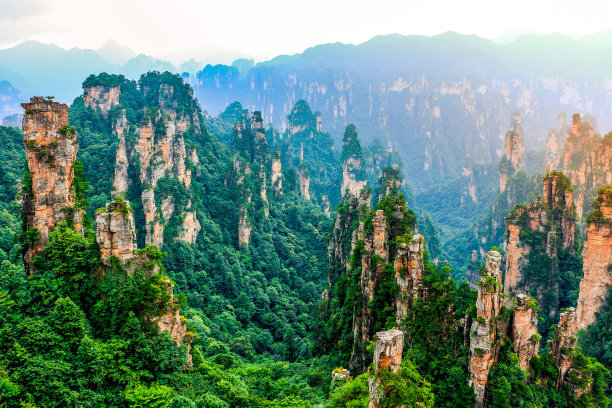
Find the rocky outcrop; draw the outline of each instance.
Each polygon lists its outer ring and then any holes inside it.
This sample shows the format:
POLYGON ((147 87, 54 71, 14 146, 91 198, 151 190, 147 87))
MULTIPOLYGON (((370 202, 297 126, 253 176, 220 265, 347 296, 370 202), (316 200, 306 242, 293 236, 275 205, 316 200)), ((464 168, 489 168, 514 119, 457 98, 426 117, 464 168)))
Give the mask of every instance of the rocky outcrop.
MULTIPOLYGON (((348 270, 351 258, 357 242, 363 238, 363 219, 369 210, 369 205, 363 204, 365 202, 370 203, 369 197, 363 197, 359 199, 353 196, 346 196, 340 204, 344 209, 344 211, 338 212, 335 218, 328 246, 328 255, 330 264, 329 283, 330 286, 342 275, 348 270)), ((369 194, 367 191, 363 194, 369 194)))
POLYGON ((488 380, 489 372, 498 359, 500 342, 496 342, 498 332, 505 333, 505 328, 497 326, 504 322, 496 318, 502 313, 503 300, 501 290, 501 274, 500 270, 501 256, 498 251, 489 251, 486 258, 485 270, 479 283, 478 297, 476 302, 477 316, 472 323, 470 341, 470 355, 469 370, 471 378, 471 384, 476 394, 476 407, 480 408, 484 406, 485 391, 488 380))
POLYGON ((548 217, 542 200, 537 200, 526 207, 517 207, 505 218, 506 232, 506 267, 504 285, 504 293, 509 294, 514 294, 522 283, 523 278, 522 271, 527 263, 531 247, 520 240, 520 234, 523 228, 528 228, 532 231, 544 231, 544 225, 548 222, 548 217))
POLYGON ((578 329, 586 329, 590 325, 595 323, 597 313, 605 305, 612 281, 612 185, 599 189, 594 212, 588 218, 590 222, 587 229, 587 237, 583 251, 583 269, 584 275, 580 285, 580 291, 577 309, 578 329))
POLYGON ((119 86, 108 87, 106 86, 99 85, 97 86, 92 86, 85 88, 83 97, 84 105, 95 110, 100 112, 107 119, 112 106, 119 105, 119 97, 121 93, 119 86))
POLYGON ((180 233, 177 239, 181 241, 185 242, 189 244, 194 244, 201 229, 201 225, 197 218, 196 212, 192 211, 186 211, 184 214, 183 225, 180 233))
POLYGON ((367 408, 377 408, 381 402, 385 397, 385 389, 381 385, 379 374, 383 370, 389 370, 393 373, 398 373, 401 365, 404 342, 404 335, 402 331, 398 330, 376 332, 375 339, 374 354, 372 366, 372 373, 369 378, 369 388, 370 402, 367 408))
POLYGON ((398 286, 398 294, 396 300, 396 319, 398 326, 402 326, 408 310, 412 305, 414 299, 422 297, 423 293, 422 281, 424 274, 424 237, 420 235, 413 235, 409 242, 399 242, 397 245, 397 254, 394 263, 395 277, 395 281, 398 286))
POLYGON ((573 353, 577 343, 578 324, 577 317, 575 308, 569 308, 560 315, 559 323, 555 330, 553 339, 550 345, 551 352, 553 356, 559 372, 557 387, 566 381, 567 375, 574 363, 573 353))
POLYGON ((353 196, 358 197, 362 189, 367 185, 367 181, 362 173, 364 173, 364 166, 361 160, 350 157, 342 163, 343 176, 342 177, 342 186, 341 188, 342 194, 349 194, 353 196))
POLYGON ((513 296, 519 293, 532 293, 542 306, 543 315, 555 320, 559 307, 559 280, 555 276, 559 271, 561 266, 557 254, 559 246, 570 255, 576 252, 575 231, 575 208, 573 204, 572 186, 567 177, 558 172, 550 172, 543 179, 542 196, 526 206, 516 206, 510 214, 505 218, 507 240, 506 245, 506 268, 504 284, 504 293, 513 296), (538 271, 539 274, 549 273, 550 279, 526 279, 523 272, 529 264, 530 260, 535 258, 544 259, 547 271, 538 271))
POLYGON ((159 332, 167 332, 172 338, 174 340, 177 347, 183 344, 187 345, 187 361, 184 368, 189 369, 193 368, 192 357, 190 353, 191 343, 193 340, 193 333, 187 330, 186 319, 180 315, 180 311, 175 297, 173 293, 173 284, 168 277, 163 282, 166 288, 166 292, 170 295, 170 299, 167 305, 167 309, 159 316, 155 316, 149 319, 151 322, 157 325, 159 332))
POLYGON ((278 193, 282 193, 282 166, 279 152, 274 152, 271 168, 271 185, 278 193))
POLYGON ((300 196, 305 200, 311 200, 310 189, 310 174, 307 167, 305 165, 301 165, 299 171, 299 186, 300 196))
POLYGON ((114 257, 124 266, 134 259, 134 252, 136 249, 136 238, 134 218, 129 201, 122 200, 122 197, 117 197, 112 202, 107 204, 105 210, 96 212, 95 216, 96 228, 96 238, 100 251, 102 263, 106 266, 111 266, 111 257, 114 257))
MULTIPOLYGON (((142 193, 142 200, 146 223, 146 234, 145 241, 147 245, 156 245, 160 248, 163 244, 163 226, 161 208, 157 208, 155 202, 156 190, 159 180, 165 177, 175 178, 189 189, 191 182, 191 171, 186 165, 187 154, 183 134, 190 129, 197 134, 200 132, 198 114, 194 107, 194 111, 178 110, 176 101, 173 97, 174 86, 160 83, 158 91, 159 110, 149 110, 140 126, 136 131, 136 138, 137 142, 132 153, 132 159, 138 158, 140 165, 140 182, 145 188, 142 193)), ((151 88, 143 87, 143 93, 152 92, 151 88)))
POLYGON ((574 114, 572 120, 572 126, 566 138, 560 165, 563 171, 570 179, 575 189, 575 200, 578 219, 581 220, 585 211, 588 211, 588 202, 587 198, 602 186, 612 184, 612 132, 602 138, 588 121, 583 121, 579 114, 574 114))
POLYGON ((82 213, 75 199, 75 193, 73 188, 74 172, 73 166, 77 156, 78 146, 76 131, 68 123, 68 106, 40 97, 31 97, 30 102, 21 104, 25 111, 23 122, 23 131, 27 162, 27 169, 31 178, 31 186, 24 185, 26 192, 23 198, 23 208, 25 219, 25 233, 28 244, 24 251, 24 260, 27 273, 32 273, 33 269, 30 263, 34 256, 42 252, 48 239, 49 234, 60 221, 68 220, 78 231, 82 230, 81 223, 82 213))
POLYGON ((500 168, 500 191, 505 191, 509 177, 513 175, 521 169, 524 163, 522 156, 523 151, 521 137, 518 131, 513 130, 506 133, 505 153, 500 168))
POLYGON ((322 195, 321 200, 323 201, 322 202, 321 206, 323 211, 328 218, 331 218, 331 205, 329 199, 327 195, 322 195))
POLYGON ((523 294, 519 294, 516 299, 517 304, 513 311, 512 322, 510 332, 510 338, 513 342, 513 349, 519 358, 519 367, 528 372, 531 359, 538 354, 539 350, 540 336, 538 333, 538 319, 535 300, 523 294))
POLYGON ((128 159, 128 148, 125 137, 125 133, 129 128, 126 115, 123 108, 119 117, 113 125, 113 130, 119 138, 116 154, 115 165, 115 172, 113 184, 113 196, 118 196, 124 194, 128 191, 129 185, 130 183, 128 175, 129 160, 128 159))
POLYGON ((379 180, 377 191, 377 201, 381 201, 383 197, 387 196, 396 195, 401 193, 402 182, 401 175, 399 169, 390 166, 382 169, 382 174, 379 180))
POLYGON ((573 204, 573 189, 566 177, 562 173, 552 172, 544 176, 542 196, 550 211, 554 213, 557 212, 562 215, 559 217, 552 217, 553 222, 556 224, 560 231, 561 237, 563 244, 563 249, 569 249, 573 248, 575 241, 575 208, 573 204))
POLYGON ((568 132, 567 121, 567 117, 565 113, 561 113, 558 118, 558 125, 556 129, 552 129, 549 131, 546 145, 546 167, 547 171, 551 171, 559 169, 560 161, 565 143, 565 139, 568 132))
POLYGON ((248 245, 250 240, 251 228, 248 221, 247 213, 247 209, 245 206, 241 206, 239 214, 238 235, 238 241, 239 245, 248 245))
POLYGON ((352 331, 356 335, 361 334, 360 344, 366 344, 370 341, 372 329, 375 322, 370 305, 374 298, 376 290, 382 277, 386 262, 389 262, 389 253, 387 245, 389 237, 387 231, 387 221, 383 210, 377 210, 372 220, 373 231, 371 235, 365 237, 361 269, 361 286, 363 297, 363 308, 360 317, 355 320, 355 326, 352 331))
POLYGON ((343 174, 342 178, 341 195, 344 196, 348 192, 351 196, 360 197, 361 190, 367 185, 365 166, 362 155, 362 150, 357 131, 354 125, 350 124, 346 129, 343 140, 342 163, 343 174))
POLYGON ((232 145, 235 152, 250 163, 256 162, 263 164, 267 164, 270 159, 270 154, 267 139, 263 125, 263 119, 260 111, 255 111, 250 118, 247 114, 243 119, 237 121, 233 129, 233 134, 232 145))

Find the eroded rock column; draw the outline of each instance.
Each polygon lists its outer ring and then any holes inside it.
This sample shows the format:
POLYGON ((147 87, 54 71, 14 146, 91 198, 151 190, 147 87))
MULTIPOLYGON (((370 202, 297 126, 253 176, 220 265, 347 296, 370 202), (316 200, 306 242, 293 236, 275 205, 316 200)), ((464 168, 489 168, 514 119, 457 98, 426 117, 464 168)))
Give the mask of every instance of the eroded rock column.
POLYGON ((502 257, 498 251, 487 252, 485 271, 479 283, 478 297, 476 302, 477 312, 477 318, 472 322, 470 340, 470 360, 469 369, 471 377, 471 383, 476 394, 476 401, 475 406, 479 408, 483 407, 486 387, 490 370, 498 359, 499 348, 495 341, 497 332, 498 317, 501 312, 502 303, 500 262, 502 257))
POLYGON ((369 386, 370 402, 368 408, 377 408, 385 396, 385 391, 381 384, 379 376, 381 370, 389 370, 396 374, 399 372, 402 360, 403 347, 404 343, 404 335, 402 331, 398 330, 385 331, 377 332, 375 336, 375 347, 371 374, 369 380, 369 386))
POLYGON ((77 230, 82 231, 81 222, 82 215, 80 209, 76 208, 73 187, 74 172, 73 167, 78 150, 77 133, 68 123, 68 106, 42 97, 32 97, 29 103, 21 104, 25 111, 23 122, 23 130, 28 170, 31 177, 31 184, 23 186, 29 190, 24 194, 23 209, 26 220, 26 239, 30 242, 23 255, 28 275, 33 272, 30 262, 35 256, 43 251, 50 233, 60 221, 69 220, 77 230))

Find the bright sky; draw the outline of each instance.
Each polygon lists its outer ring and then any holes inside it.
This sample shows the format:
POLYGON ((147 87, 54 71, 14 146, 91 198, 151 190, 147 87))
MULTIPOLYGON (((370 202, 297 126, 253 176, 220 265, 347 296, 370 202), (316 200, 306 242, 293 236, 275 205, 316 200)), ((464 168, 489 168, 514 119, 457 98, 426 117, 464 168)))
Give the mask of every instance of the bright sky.
POLYGON ((0 0, 0 48, 7 48, 25 40, 36 40, 65 47, 97 48, 111 38, 139 53, 157 56, 201 47, 219 47, 235 49, 260 58, 299 52, 313 45, 332 42, 360 43, 376 35, 392 33, 434 35, 450 30, 494 39, 508 32, 526 31, 540 33, 562 32, 571 35, 581 35, 611 28, 612 2, 597 0, 517 0, 510 1, 490 0, 299 0, 95 0, 0 0))

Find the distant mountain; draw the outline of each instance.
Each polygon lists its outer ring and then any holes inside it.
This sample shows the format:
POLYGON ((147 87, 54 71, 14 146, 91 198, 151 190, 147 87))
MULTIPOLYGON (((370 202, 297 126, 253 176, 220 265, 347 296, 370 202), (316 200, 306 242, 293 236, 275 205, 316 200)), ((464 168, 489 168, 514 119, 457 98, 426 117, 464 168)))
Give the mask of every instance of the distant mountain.
MULTIPOLYGON (((0 80, 9 81, 12 85, 21 90, 22 98, 26 100, 33 95, 56 96, 56 100, 70 103, 81 91, 81 84, 87 76, 103 72, 123 74, 130 78, 138 78, 142 73, 153 70, 179 72, 177 68, 167 62, 143 55, 136 55, 129 49, 113 41, 109 41, 97 50, 74 48, 67 50, 52 44, 45 44, 34 41, 26 41, 12 48, 0 50, 0 80)), ((18 100, 7 102, 13 110, 19 110, 18 100)))
POLYGON ((0 81, 0 118, 10 115, 22 112, 19 102, 22 97, 21 91, 12 86, 8 81, 0 81))
POLYGON ((512 110, 518 110, 524 118, 528 147, 543 149, 547 129, 554 126, 561 111, 588 113, 600 118, 603 131, 612 127, 612 87, 607 79, 612 68, 612 33, 605 33, 577 39, 558 34, 546 35, 523 34, 510 44, 501 44, 475 36, 448 32, 434 37, 393 35, 379 36, 359 45, 335 43, 312 47, 300 54, 279 56, 269 61, 259 63, 242 76, 235 67, 223 65, 207 66, 190 80, 203 107, 213 114, 220 112, 231 102, 238 100, 250 110, 262 110, 265 121, 277 124, 284 122, 290 108, 299 99, 306 99, 314 109, 320 111, 331 132, 339 138, 347 122, 355 122, 365 140, 384 138, 401 152, 408 167, 412 184, 420 191, 432 184, 458 177, 467 161, 486 163, 496 162, 502 151, 504 137, 512 110))
POLYGON ((96 51, 101 57, 105 59, 109 62, 116 65, 123 65, 132 58, 134 58, 136 55, 132 50, 125 46, 119 44, 114 40, 110 39, 98 49, 96 51))

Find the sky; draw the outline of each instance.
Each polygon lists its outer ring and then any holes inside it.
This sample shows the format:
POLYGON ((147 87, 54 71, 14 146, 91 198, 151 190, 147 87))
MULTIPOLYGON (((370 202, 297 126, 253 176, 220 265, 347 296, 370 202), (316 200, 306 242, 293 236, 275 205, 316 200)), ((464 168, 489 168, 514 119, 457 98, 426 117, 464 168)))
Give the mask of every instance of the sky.
POLYGON ((97 48, 111 38, 138 53, 160 56, 197 49, 231 49, 262 60, 281 54, 294 54, 314 45, 333 42, 361 43, 377 35, 396 33, 403 34, 436 35, 450 30, 494 39, 508 33, 529 32, 545 34, 555 32, 578 36, 611 28, 612 3, 599 0, 521 0, 507 1, 483 0, 367 0, 300 0, 96 0, 0 0, 0 49, 7 48, 26 40, 54 43, 64 48, 97 48))

